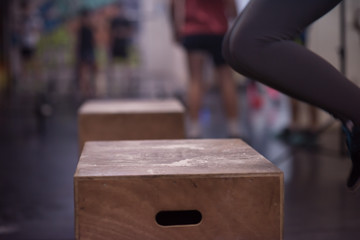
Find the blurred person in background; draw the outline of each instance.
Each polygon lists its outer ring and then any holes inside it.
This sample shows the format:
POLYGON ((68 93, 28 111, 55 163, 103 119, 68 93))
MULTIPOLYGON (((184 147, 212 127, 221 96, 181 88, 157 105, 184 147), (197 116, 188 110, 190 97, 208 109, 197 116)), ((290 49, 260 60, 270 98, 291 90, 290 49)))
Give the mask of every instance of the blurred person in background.
POLYGON ((95 45, 95 41, 92 22, 89 10, 84 8, 80 13, 80 26, 77 33, 76 53, 77 61, 76 66, 76 70, 78 85, 80 92, 82 98, 87 98, 94 97, 95 93, 95 78, 96 72, 95 45))
POLYGON ((109 25, 110 25, 109 32, 110 30, 109 39, 109 47, 110 75, 109 88, 108 92, 111 92, 113 87, 113 81, 117 81, 124 80, 128 81, 131 77, 130 58, 130 54, 132 39, 134 32, 133 23, 127 18, 124 6, 120 2, 116 6, 115 16, 111 19, 109 25), (116 79, 115 74, 115 67, 120 67, 122 75, 124 79, 116 79))
POLYGON ((38 42, 40 38, 40 34, 42 27, 41 20, 38 16, 35 10, 34 11, 35 7, 31 5, 31 2, 25 0, 20 2, 20 11, 19 22, 18 26, 14 28, 13 37, 12 35, 13 44, 18 45, 20 53, 20 69, 19 79, 18 79, 22 89, 29 91, 39 88, 40 81, 40 69, 39 64, 36 58, 36 50, 38 42))
POLYGON ((226 63, 222 55, 222 42, 225 34, 228 28, 228 22, 237 15, 237 10, 235 0, 172 0, 172 10, 174 33, 176 40, 181 42, 186 51, 190 78, 187 92, 189 121, 188 134, 189 138, 200 138, 202 133, 199 118, 199 112, 201 108, 203 96, 203 88, 204 66, 206 58, 206 54, 211 56, 215 67, 215 77, 221 89, 221 94, 224 105, 225 113, 227 120, 227 131, 228 137, 240 137, 238 117, 237 93, 232 70, 226 63))

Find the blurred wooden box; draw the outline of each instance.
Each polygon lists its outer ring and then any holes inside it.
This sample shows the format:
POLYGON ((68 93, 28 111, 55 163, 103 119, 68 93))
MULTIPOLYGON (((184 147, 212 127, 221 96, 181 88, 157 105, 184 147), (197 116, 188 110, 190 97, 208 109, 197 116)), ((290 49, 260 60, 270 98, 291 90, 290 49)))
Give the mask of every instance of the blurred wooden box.
POLYGON ((80 158, 74 178, 75 190, 76 238, 81 240, 102 239, 142 240, 146 239, 161 240, 220 240, 278 240, 283 238, 283 173, 271 163, 246 144, 240 140, 152 140, 144 141, 87 142, 80 158))
POLYGON ((123 140, 167 139, 181 139, 185 138, 184 116, 184 107, 176 100, 171 99, 167 100, 94 100, 86 102, 80 109, 78 115, 79 146, 81 151, 86 141, 100 141, 123 140))

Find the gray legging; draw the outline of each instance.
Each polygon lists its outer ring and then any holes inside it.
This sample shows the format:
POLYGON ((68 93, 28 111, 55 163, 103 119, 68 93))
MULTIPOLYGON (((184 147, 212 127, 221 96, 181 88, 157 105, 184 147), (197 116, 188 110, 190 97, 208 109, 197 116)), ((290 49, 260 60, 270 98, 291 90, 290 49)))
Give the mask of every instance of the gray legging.
POLYGON ((233 26, 226 35, 223 45, 224 56, 230 65, 237 71, 247 76, 262 82, 289 95, 319 107, 344 120, 348 119, 360 125, 360 89, 347 79, 325 60, 298 44, 292 41, 297 36, 309 25, 335 7, 342 0, 252 0, 243 12, 237 18, 233 26))

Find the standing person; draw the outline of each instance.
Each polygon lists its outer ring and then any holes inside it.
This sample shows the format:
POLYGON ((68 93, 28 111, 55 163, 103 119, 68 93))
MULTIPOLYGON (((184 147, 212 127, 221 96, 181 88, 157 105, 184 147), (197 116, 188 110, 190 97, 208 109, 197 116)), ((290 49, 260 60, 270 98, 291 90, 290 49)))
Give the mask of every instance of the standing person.
POLYGON ((352 167, 346 184, 350 190, 356 190, 360 185, 360 89, 337 70, 323 59, 292 40, 301 33, 310 24, 321 17, 339 4, 342 0, 252 0, 243 12, 237 18, 231 29, 226 35, 223 47, 224 55, 231 66, 237 71, 252 78, 260 81, 291 96, 319 107, 327 111, 343 122, 343 128, 347 136, 347 143, 352 162, 352 167))
MULTIPOLYGON (((121 81, 130 81, 132 73, 130 63, 130 56, 131 44, 134 31, 133 23, 127 18, 124 6, 120 3, 116 6, 116 13, 115 17, 111 19, 110 23, 109 46, 110 67, 109 71, 111 72, 109 81, 109 85, 108 91, 109 93, 114 90, 114 80, 121 81), (117 65, 121 68, 122 76, 124 76, 124 79, 116 79, 114 75, 115 75, 115 66, 117 65)), ((121 89, 126 91, 129 89, 121 89)))
POLYGON ((121 60, 127 60, 129 56, 129 50, 133 33, 133 29, 132 22, 127 18, 125 14, 125 10, 122 4, 118 4, 115 9, 117 9, 115 17, 111 19, 110 26, 110 51, 111 57, 114 62, 118 57, 120 61, 121 60))
POLYGON ((95 85, 94 81, 96 72, 95 53, 95 42, 92 24, 89 11, 87 9, 83 9, 80 14, 80 26, 77 33, 77 41, 76 52, 77 56, 76 71, 78 78, 78 84, 80 91, 82 97, 93 97, 95 93, 95 85))
POLYGON ((20 70, 20 81, 22 81, 22 87, 26 90, 34 90, 30 88, 35 88, 35 90, 39 90, 40 86, 40 82, 38 81, 40 77, 40 69, 39 64, 36 58, 36 50, 38 42, 40 38, 41 26, 41 21, 33 7, 29 1, 24 0, 20 2, 20 18, 19 25, 17 29, 18 36, 14 35, 17 39, 19 47, 21 63, 20 70))
POLYGON ((181 41, 186 51, 190 77, 187 93, 190 123, 189 126, 189 137, 198 139, 201 135, 201 129, 199 119, 199 115, 203 94, 203 69, 205 61, 205 54, 209 54, 212 58, 215 68, 216 78, 220 86, 227 120, 227 129, 229 137, 239 137, 240 133, 238 124, 237 98, 237 94, 231 68, 226 63, 222 55, 221 48, 223 39, 228 27, 228 23, 229 19, 236 16, 236 5, 234 0, 172 0, 173 7, 174 25, 176 39, 181 41))

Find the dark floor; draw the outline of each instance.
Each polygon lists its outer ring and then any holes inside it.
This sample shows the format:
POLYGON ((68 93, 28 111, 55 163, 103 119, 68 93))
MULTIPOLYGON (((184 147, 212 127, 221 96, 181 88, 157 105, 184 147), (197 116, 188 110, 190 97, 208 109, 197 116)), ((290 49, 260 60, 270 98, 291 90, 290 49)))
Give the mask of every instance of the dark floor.
MULTIPOLYGON (((49 118, 39 118, 34 109, 35 102, 32 97, 2 97, 0 106, 0 239, 47 240, 58 240, 74 239, 73 175, 75 171, 78 156, 77 147, 77 130, 76 113, 78 105, 73 98, 66 96, 52 97, 53 113, 49 118)), ((319 145, 303 146, 286 144, 275 137, 286 124, 288 115, 285 101, 281 100, 277 103, 269 103, 257 110, 244 107, 246 102, 238 100, 243 104, 243 117, 241 123, 244 137, 251 145, 285 172, 285 240, 360 240, 360 193, 349 193, 345 187, 345 180, 350 166, 348 158, 340 154, 339 131, 325 130, 318 140, 319 145)), ((225 137, 217 92, 208 94, 201 116, 205 131, 205 137, 225 137)))

